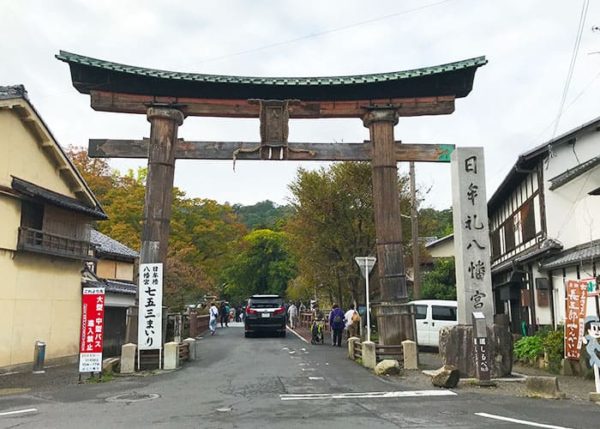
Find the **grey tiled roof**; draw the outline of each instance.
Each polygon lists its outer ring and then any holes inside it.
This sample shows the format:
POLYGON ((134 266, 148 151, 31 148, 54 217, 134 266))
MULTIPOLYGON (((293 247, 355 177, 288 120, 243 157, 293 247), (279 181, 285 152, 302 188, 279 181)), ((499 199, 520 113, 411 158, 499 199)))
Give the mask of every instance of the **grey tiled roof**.
POLYGON ((28 99, 27 92, 23 85, 16 85, 12 86, 0 86, 0 99, 6 99, 21 98, 28 99))
POLYGON ((139 253, 116 240, 109 237, 96 230, 91 231, 90 241, 97 249, 97 253, 108 255, 119 256, 133 259, 138 257, 139 253))
POLYGON ((600 164, 600 156, 596 156, 556 176, 550 179, 551 184, 549 188, 551 191, 570 181, 600 164))
POLYGON ((135 284, 131 283, 123 282, 112 280, 105 280, 106 286, 106 292, 126 294, 131 295, 135 295, 137 287, 135 284))
POLYGON ((13 177, 12 182, 12 188, 22 194, 68 210, 72 210, 87 215, 96 219, 104 220, 108 218, 101 206, 91 207, 77 199, 69 197, 53 191, 16 177, 13 177))
POLYGON ((600 240, 595 240, 566 250, 560 253, 557 257, 550 259, 542 264, 541 269, 548 270, 570 266, 579 265, 583 263, 592 263, 600 258, 600 240))

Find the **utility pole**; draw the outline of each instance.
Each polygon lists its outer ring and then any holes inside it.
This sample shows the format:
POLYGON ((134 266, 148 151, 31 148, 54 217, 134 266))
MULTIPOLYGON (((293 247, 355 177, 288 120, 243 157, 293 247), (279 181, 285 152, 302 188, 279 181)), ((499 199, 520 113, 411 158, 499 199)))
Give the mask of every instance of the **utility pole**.
POLYGON ((415 167, 414 162, 410 162, 409 168, 411 201, 411 219, 412 241, 413 267, 413 291, 414 299, 420 299, 420 257, 419 253, 420 247, 418 238, 419 234, 418 229, 418 218, 416 194, 415 173, 415 167))

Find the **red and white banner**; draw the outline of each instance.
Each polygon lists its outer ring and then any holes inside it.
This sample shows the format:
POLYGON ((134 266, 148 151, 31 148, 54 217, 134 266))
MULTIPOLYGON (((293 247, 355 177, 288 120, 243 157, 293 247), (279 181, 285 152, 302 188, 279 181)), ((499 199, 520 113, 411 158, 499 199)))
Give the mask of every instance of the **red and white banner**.
POLYGON ((584 280, 568 280, 566 290, 566 302, 564 342, 564 351, 566 359, 578 360, 580 356, 580 351, 582 343, 587 300, 588 281, 584 280))
POLYGON ((95 288, 84 288, 82 294, 82 308, 79 363, 79 372, 100 372, 102 368, 103 335, 104 331, 104 319, 105 289, 101 287, 95 288))

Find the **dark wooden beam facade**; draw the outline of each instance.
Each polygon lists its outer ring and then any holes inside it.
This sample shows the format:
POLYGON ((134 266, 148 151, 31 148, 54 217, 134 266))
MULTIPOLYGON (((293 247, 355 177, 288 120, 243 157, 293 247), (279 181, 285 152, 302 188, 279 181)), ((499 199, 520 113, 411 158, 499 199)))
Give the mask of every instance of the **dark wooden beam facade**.
MULTIPOLYGON (((302 142, 273 145, 270 160, 319 161, 371 161, 372 144, 368 141, 361 143, 316 143, 302 142)), ((187 141, 178 139, 175 149, 175 159, 196 159, 229 160, 234 158, 240 160, 261 160, 260 142, 249 142, 187 141)), ((88 155, 93 158, 147 158, 149 139, 135 140, 89 139, 88 155)), ((396 161, 433 162, 448 162, 455 145, 445 144, 413 144, 397 141, 393 143, 396 161)))
MULTIPOLYGON (((258 118, 260 113, 260 106, 257 100, 249 100, 241 99, 237 100, 150 96, 97 91, 90 91, 92 109, 99 111, 145 114, 150 106, 161 106, 175 108, 179 110, 187 116, 212 117, 252 118, 258 118)), ((427 115, 440 115, 453 113, 455 108, 455 96, 438 96, 437 97, 370 99, 351 101, 311 101, 289 100, 289 117, 293 119, 328 118, 362 118, 368 109, 389 107, 397 111, 400 117, 407 117, 427 115)))

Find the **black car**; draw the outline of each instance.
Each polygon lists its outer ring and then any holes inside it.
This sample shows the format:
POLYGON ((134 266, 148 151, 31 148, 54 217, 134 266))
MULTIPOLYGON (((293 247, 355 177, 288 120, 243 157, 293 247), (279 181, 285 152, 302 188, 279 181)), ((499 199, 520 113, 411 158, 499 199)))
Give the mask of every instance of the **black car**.
POLYGON ((261 332, 269 332, 278 333, 280 337, 285 337, 286 333, 286 310, 283 299, 277 295, 253 295, 248 301, 245 311, 244 323, 245 331, 245 337, 249 337, 251 334, 261 332))

